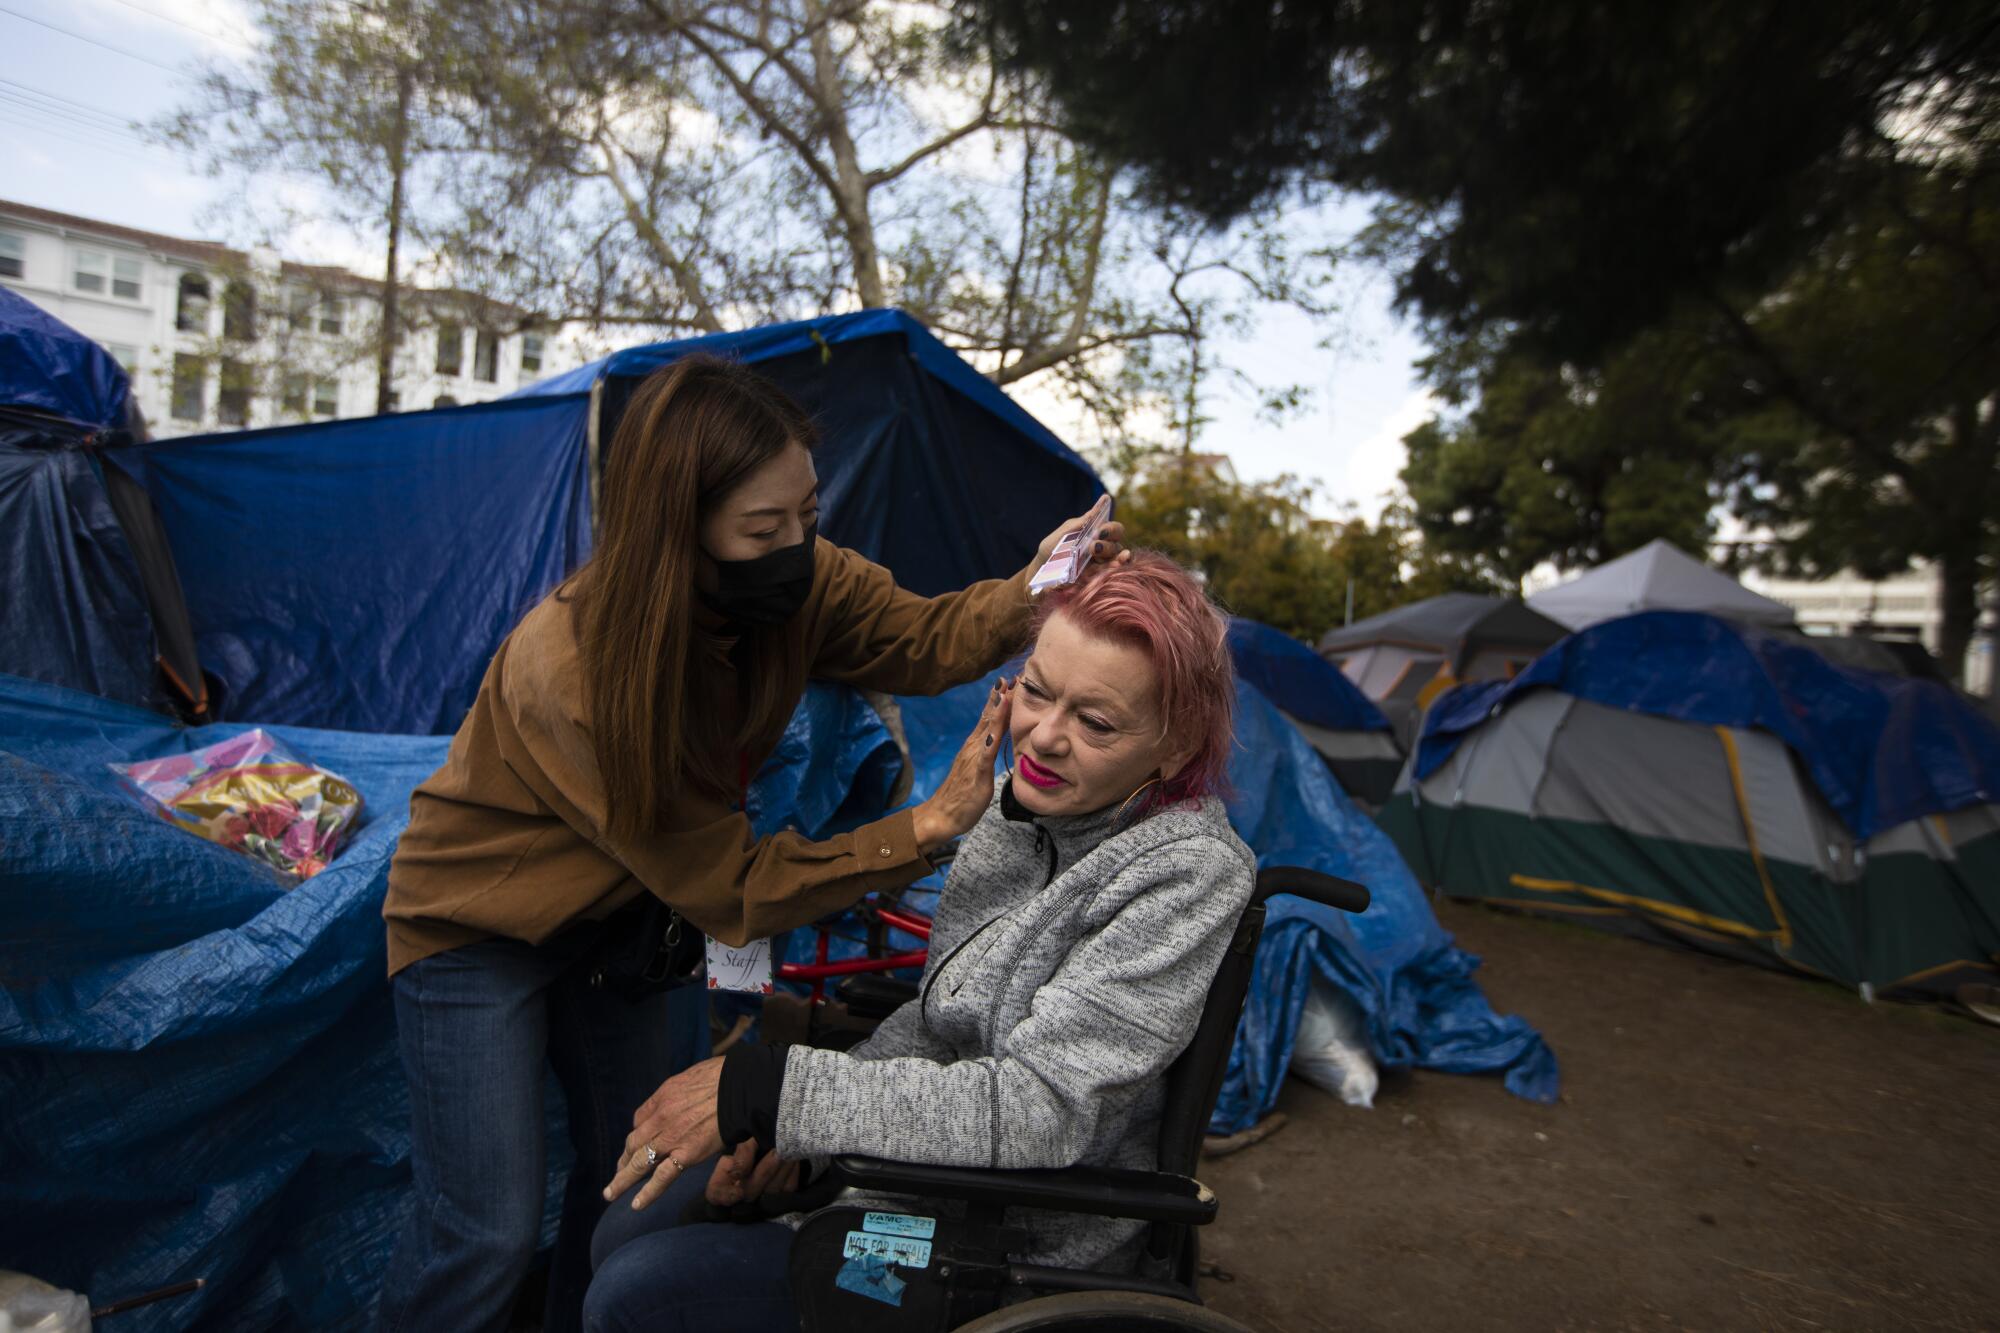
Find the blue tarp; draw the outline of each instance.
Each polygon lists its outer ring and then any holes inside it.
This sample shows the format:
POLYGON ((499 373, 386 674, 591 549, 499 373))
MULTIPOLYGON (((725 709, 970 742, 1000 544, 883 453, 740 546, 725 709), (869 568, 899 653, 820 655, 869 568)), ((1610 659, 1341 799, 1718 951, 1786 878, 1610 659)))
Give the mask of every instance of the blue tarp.
POLYGON ((154 498, 180 574, 201 660, 224 681, 227 716, 264 722, 380 732, 449 733, 462 721, 493 651, 521 616, 589 554, 589 502, 583 418, 571 403, 531 401, 167 440, 144 447, 142 480, 154 498))
POLYGON ((1337 731, 1388 731, 1391 725, 1376 705, 1339 670, 1308 646, 1270 626, 1240 617, 1230 618, 1229 641, 1238 678, 1256 686, 1263 696, 1299 721, 1337 731))
POLYGON ((154 631, 141 577, 88 444, 101 431, 124 427, 129 396, 127 376, 115 360, 95 343, 10 291, 0 288, 0 559, 7 573, 7 594, 0 598, 0 670, 142 705, 153 701, 154 631))
POLYGON ((204 663, 226 683, 226 716, 278 723, 385 732, 451 732, 459 723, 495 647, 521 613, 589 554, 588 420, 593 384, 613 417, 644 373, 693 350, 743 357, 798 398, 821 425, 822 532, 888 566, 904 586, 927 595, 1018 570, 1057 523, 1088 508, 1102 488, 1083 460, 904 314, 872 311, 624 351, 491 404, 167 441, 146 447, 144 476, 169 535, 204 663))
POLYGON ((1459 686, 1432 706, 1419 745, 1415 772, 1419 780, 1438 770, 1469 732, 1524 691, 1548 687, 1600 704, 1701 724, 1759 728, 1780 738, 1798 755, 1824 799, 1860 840, 1916 818, 2000 800, 2000 730, 1949 687, 1940 683, 1839 667, 1806 644, 1744 624, 1693 612, 1656 610, 1598 624, 1564 639, 1509 682, 1459 686))
POLYGON ((130 396, 129 378, 116 359, 96 343, 12 291, 0 287, 0 404, 29 408, 96 428, 123 428, 126 424, 130 396))
MULTIPOLYGON (((352 780, 368 802, 362 824, 327 870, 298 886, 253 861, 170 827, 122 792, 103 765, 182 752, 245 730, 239 723, 180 730, 157 715, 16 677, 0 681, 0 1042, 0 1262, 107 1300, 202 1275, 203 1292, 119 1316, 121 1330, 361 1327, 405 1209, 408 1174, 407 1090, 394 1043, 381 912, 390 856, 407 819, 408 793, 443 760, 449 739, 270 727, 295 752, 352 780)), ((895 749, 873 713, 850 690, 814 685, 752 796, 760 829, 789 824, 816 834, 849 799, 879 802, 895 769, 895 749)), ((705 992, 688 991, 687 1019, 705 1033, 705 992)))

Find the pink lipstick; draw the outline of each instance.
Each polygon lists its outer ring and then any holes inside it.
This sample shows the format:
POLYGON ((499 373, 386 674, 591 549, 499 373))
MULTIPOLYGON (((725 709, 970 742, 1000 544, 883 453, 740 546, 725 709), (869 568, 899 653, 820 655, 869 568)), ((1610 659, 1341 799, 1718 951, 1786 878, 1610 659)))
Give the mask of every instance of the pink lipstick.
POLYGON ((1019 755, 1017 767, 1020 775, 1032 785, 1041 789, 1051 789, 1065 784, 1066 780, 1049 770, 1041 766, 1025 755, 1019 755))

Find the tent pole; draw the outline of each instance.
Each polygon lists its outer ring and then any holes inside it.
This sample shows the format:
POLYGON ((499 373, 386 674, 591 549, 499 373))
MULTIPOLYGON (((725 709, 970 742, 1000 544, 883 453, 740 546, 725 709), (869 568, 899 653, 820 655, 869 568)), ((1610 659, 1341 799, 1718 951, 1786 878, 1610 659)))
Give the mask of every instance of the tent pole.
POLYGON ((588 485, 590 504, 590 525, 593 550, 598 543, 601 506, 600 488, 601 478, 600 428, 602 397, 605 380, 601 376, 591 384, 586 424, 588 485))

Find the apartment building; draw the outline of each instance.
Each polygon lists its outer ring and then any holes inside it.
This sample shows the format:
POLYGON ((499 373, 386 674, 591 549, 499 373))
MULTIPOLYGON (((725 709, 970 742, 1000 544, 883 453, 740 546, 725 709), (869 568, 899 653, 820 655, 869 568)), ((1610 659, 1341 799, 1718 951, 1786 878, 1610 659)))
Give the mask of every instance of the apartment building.
MULTIPOLYGON (((0 199, 0 282, 105 346, 131 373, 136 398, 155 437, 373 414, 376 408, 380 283, 337 267, 294 263, 267 249, 243 251, 212 241, 178 238, 0 199)), ((573 341, 560 330, 526 328, 524 311, 466 293, 415 288, 402 293, 392 411, 490 400, 581 362, 573 341)))

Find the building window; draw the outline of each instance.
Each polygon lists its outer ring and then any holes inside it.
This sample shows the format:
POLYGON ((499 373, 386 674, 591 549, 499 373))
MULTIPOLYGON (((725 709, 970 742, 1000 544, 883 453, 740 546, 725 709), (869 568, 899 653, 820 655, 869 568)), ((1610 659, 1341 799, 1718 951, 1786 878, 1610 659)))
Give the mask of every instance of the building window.
POLYGON ((200 274, 189 272, 182 274, 178 280, 175 325, 176 331, 206 334, 210 292, 208 280, 200 274))
POLYGON ((338 336, 343 333, 344 325, 344 303, 340 298, 328 296, 321 300, 318 322, 319 333, 338 336))
POLYGON ((112 295, 117 298, 136 301, 142 297, 143 262, 137 257, 118 256, 113 258, 112 273, 112 295))
POLYGON ((205 414, 206 367, 202 357, 179 352, 175 357, 171 405, 171 415, 178 420, 200 422, 205 414))
POLYGON ((243 426, 248 424, 252 383, 251 368, 243 362, 225 359, 221 365, 220 382, 217 409, 219 423, 228 426, 243 426))
POLYGON ((255 290, 248 282, 232 281, 225 289, 223 308, 223 336, 230 341, 247 342, 255 339, 255 290))
POLYGON ((544 341, 542 334, 524 334, 522 339, 520 367, 523 373, 537 373, 542 369, 544 341))
POLYGON ((103 346, 130 376, 136 377, 139 370, 138 349, 129 345, 108 343, 103 346))
POLYGON ((304 287, 291 287, 287 293, 287 323, 292 330, 307 331, 311 327, 316 294, 312 289, 304 287))
POLYGON ((104 252, 87 250, 76 250, 73 257, 73 284, 76 291, 99 294, 103 294, 107 287, 108 256, 104 252))
POLYGON ((287 372, 282 383, 280 406, 283 413, 300 417, 306 416, 311 384, 310 376, 297 372, 287 372))
POLYGON ((332 379, 319 379, 314 386, 313 405, 314 416, 325 417, 333 417, 338 415, 338 382, 332 379))
POLYGON ((391 390, 387 397, 387 402, 385 410, 388 413, 395 413, 401 411, 401 395, 399 390, 391 390))
POLYGON ((458 406, 458 401, 454 396, 447 394, 438 395, 434 402, 434 408, 441 408, 458 406))
POLYGON ((434 370, 439 375, 455 377, 462 373, 463 353, 463 328, 457 323, 446 323, 438 325, 434 370))
POLYGON ((25 269, 25 241, 22 236, 7 232, 0 232, 0 277, 23 278, 25 269))
POLYGON ((476 338, 474 376, 479 381, 493 383, 497 380, 498 335, 483 329, 478 331, 476 338))

